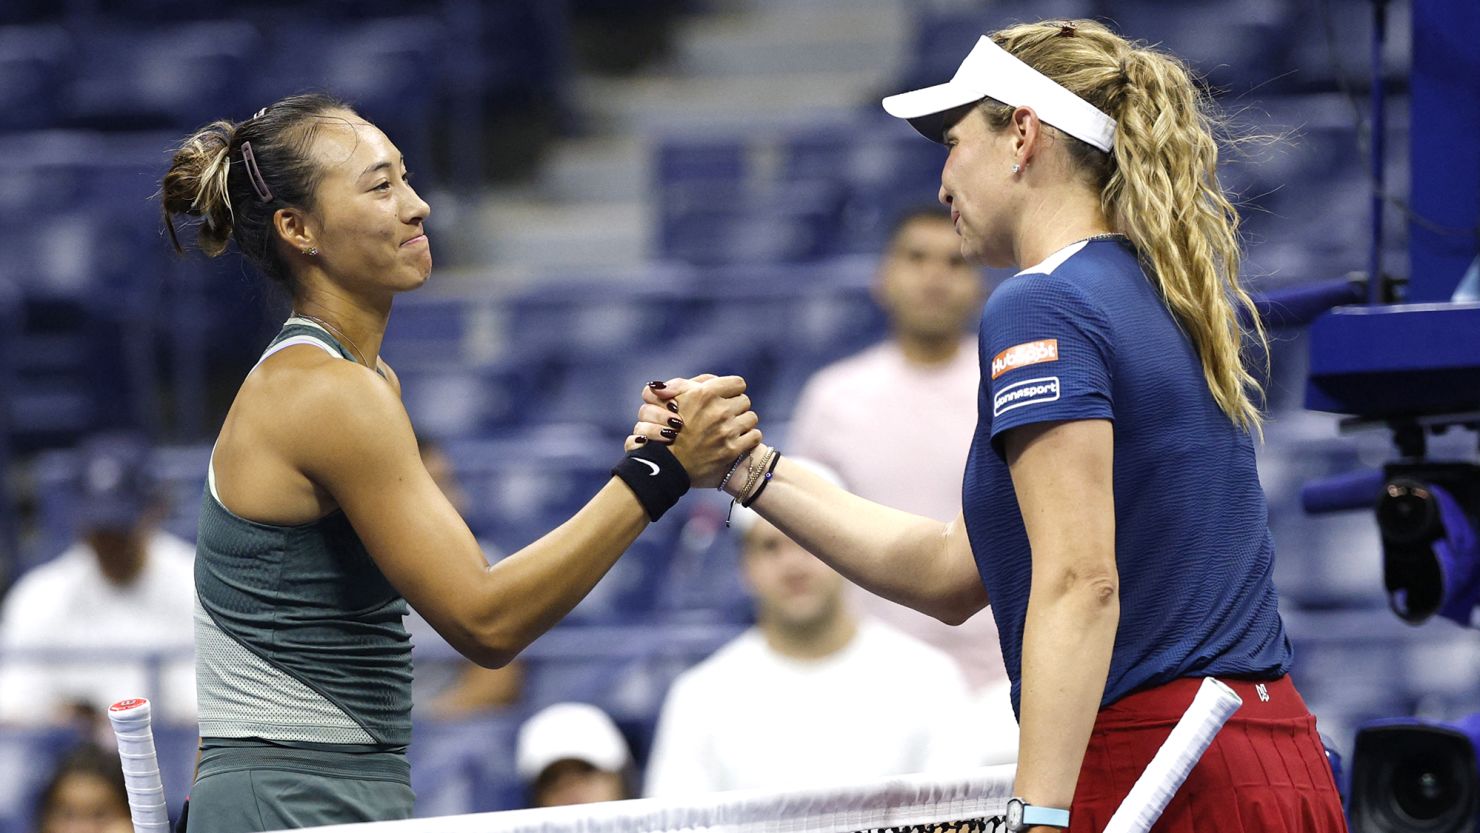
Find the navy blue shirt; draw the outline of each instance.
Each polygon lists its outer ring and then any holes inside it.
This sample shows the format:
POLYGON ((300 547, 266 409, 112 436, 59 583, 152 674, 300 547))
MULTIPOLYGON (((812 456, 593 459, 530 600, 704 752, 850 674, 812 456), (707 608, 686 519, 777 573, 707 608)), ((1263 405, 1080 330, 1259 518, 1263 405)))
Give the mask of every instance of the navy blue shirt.
POLYGON ((1105 419, 1114 422, 1113 468, 1120 617, 1102 707, 1140 689, 1193 675, 1269 679, 1285 674, 1292 660, 1271 577, 1273 548, 1251 437, 1221 411, 1206 385, 1200 361, 1125 240, 1117 238, 1076 243, 1004 282, 988 300, 981 326, 979 419, 964 478, 963 509, 970 541, 998 626, 1015 709, 1020 706, 1022 637, 1030 587, 1031 553, 1003 450, 1003 433, 1017 426, 1046 421, 1105 419))

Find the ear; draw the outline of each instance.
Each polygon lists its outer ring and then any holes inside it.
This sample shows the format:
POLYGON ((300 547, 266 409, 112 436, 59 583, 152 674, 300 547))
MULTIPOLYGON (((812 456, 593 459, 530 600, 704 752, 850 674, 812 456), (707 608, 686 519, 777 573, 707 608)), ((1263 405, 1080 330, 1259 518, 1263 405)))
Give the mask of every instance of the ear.
POLYGON ((1018 162, 1026 168, 1035 158, 1043 133, 1041 129, 1042 124, 1034 110, 1028 107, 1019 107, 1014 110, 1009 130, 1014 142, 1013 151, 1018 162))
POLYGON ((276 211, 273 216, 273 224, 278 237, 282 240, 284 244, 299 252, 303 252, 317 248, 317 226, 306 213, 297 208, 283 208, 276 211))

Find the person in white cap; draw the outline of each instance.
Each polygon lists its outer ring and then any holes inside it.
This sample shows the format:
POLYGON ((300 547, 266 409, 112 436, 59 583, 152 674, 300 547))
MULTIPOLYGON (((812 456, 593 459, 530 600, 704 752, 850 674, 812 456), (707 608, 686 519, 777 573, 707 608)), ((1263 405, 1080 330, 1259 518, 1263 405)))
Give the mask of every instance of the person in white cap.
MULTIPOLYGON (((748 509, 735 508, 731 521, 743 536, 740 568, 755 606, 757 624, 684 673, 673 684, 662 707, 647 770, 645 794, 659 798, 738 789, 788 789, 810 784, 852 781, 924 771, 958 771, 981 763, 977 753, 985 743, 982 723, 971 719, 965 679, 950 656, 877 620, 857 617, 850 609, 843 577, 748 509)), ((838 476, 818 464, 789 458, 836 484, 838 476)))
MULTIPOLYGON (((1347 827, 1315 722, 1287 674, 1292 658, 1272 581, 1273 545, 1252 442, 1261 425, 1259 385, 1243 361, 1266 353, 1263 331, 1245 332, 1239 311, 1254 312, 1239 275, 1238 214, 1218 183, 1216 115, 1185 65, 1168 54, 1128 41, 1093 20, 1020 24, 981 38, 948 83, 885 99, 884 108, 948 148, 938 196, 951 213, 965 255, 979 262, 1021 270, 996 288, 983 313, 979 351, 982 372, 978 425, 964 476, 962 515, 947 524, 853 497, 761 444, 722 487, 858 584, 949 622, 960 622, 991 602, 1020 720, 1021 740, 1007 831, 1101 831, 1206 677, 1218 677, 1240 694, 1244 704, 1214 739, 1156 824, 1159 833, 1334 833, 1347 827)), ((635 432, 656 438, 664 402, 688 387, 676 380, 646 395, 635 432)))
POLYGON ((532 716, 520 727, 516 747, 516 770, 529 789, 529 802, 531 807, 547 807, 627 799, 631 797, 630 781, 631 755, 627 742, 609 716, 596 706, 584 703, 566 702, 549 706, 532 716))

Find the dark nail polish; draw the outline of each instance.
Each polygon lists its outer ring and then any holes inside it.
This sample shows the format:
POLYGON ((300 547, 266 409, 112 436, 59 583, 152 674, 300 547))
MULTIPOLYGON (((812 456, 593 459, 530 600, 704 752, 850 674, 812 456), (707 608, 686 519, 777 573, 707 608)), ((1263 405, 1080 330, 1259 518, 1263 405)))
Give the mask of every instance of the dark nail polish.
POLYGON ((662 436, 669 439, 675 439, 679 433, 675 430, 670 428, 662 428, 659 433, 662 436))
POLYGON ((675 429, 683 429, 684 423, 680 418, 669 418, 667 421, 669 425, 675 429))
POLYGON ((655 380, 648 382, 648 387, 654 390, 662 390, 666 389, 666 384, 662 381, 655 380))
POLYGON ((667 404, 667 408, 674 413, 679 413, 679 407, 675 401, 670 400, 667 404))
POLYGON ((634 439, 634 443, 640 445, 647 443, 647 438, 644 436, 635 436, 634 439))

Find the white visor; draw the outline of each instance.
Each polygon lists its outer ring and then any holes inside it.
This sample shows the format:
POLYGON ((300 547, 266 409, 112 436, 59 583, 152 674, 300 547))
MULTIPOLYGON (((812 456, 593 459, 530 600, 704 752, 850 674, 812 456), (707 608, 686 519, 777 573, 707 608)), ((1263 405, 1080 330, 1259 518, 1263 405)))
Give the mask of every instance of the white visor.
POLYGON ((884 98, 882 104, 889 115, 908 120, 923 136, 942 143, 947 112, 989 97, 1009 106, 1032 108, 1040 120, 1107 153, 1113 149, 1116 122, 1096 107, 1028 65, 999 46, 989 36, 982 36, 949 82, 884 98))

